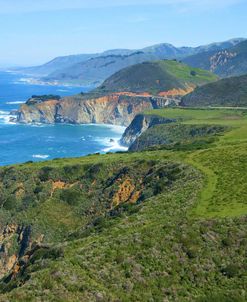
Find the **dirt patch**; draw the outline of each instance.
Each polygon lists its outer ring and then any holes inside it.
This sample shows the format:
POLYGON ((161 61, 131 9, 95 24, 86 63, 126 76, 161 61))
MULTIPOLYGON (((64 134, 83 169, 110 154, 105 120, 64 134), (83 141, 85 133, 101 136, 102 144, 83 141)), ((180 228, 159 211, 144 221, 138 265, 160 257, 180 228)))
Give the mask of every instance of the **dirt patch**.
POLYGON ((130 179, 125 179, 119 186, 119 187, 118 191, 114 194, 113 199, 113 206, 117 206, 117 205, 128 202, 131 203, 136 203, 139 198, 141 194, 141 191, 136 191, 136 186, 132 183, 130 179))
POLYGON ((59 181, 52 182, 52 186, 51 195, 52 196, 55 191, 55 190, 60 189, 65 189, 73 187, 73 186, 78 183, 70 184, 68 184, 62 181, 58 180, 59 181))

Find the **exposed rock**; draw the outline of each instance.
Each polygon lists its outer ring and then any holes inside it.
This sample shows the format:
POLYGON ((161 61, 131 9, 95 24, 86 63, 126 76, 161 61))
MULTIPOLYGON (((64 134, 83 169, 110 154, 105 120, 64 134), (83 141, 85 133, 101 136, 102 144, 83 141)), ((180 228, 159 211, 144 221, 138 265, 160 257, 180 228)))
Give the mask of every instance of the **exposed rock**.
POLYGON ((17 114, 17 121, 21 123, 48 123, 46 124, 59 123, 86 124, 91 123, 102 123, 128 126, 135 116, 137 114, 145 110, 162 108, 171 104, 179 102, 179 97, 157 97, 127 94, 116 93, 110 95, 95 97, 90 96, 86 97, 81 95, 70 97, 66 97, 60 100, 50 100, 39 103, 35 103, 31 105, 26 103, 21 106, 17 114))
POLYGON ((119 188, 117 192, 115 194, 113 198, 113 205, 116 206, 123 203, 127 202, 131 203, 135 203, 139 198, 141 194, 141 191, 135 191, 136 187, 135 186, 132 182, 131 179, 125 179, 119 186, 119 188))
POLYGON ((218 66, 222 66, 227 64, 229 60, 237 56, 237 53, 235 52, 231 52, 227 50, 223 50, 215 54, 211 57, 210 58, 210 71, 212 72, 216 71, 215 70, 218 66))
POLYGON ((12 270, 16 270, 17 268, 16 266, 18 261, 31 247, 31 226, 21 226, 14 224, 7 224, 0 233, 0 278, 1 278, 12 270))
POLYGON ((145 131, 149 128, 155 125, 161 124, 165 124, 177 121, 174 119, 162 118, 164 117, 150 115, 138 114, 131 123, 125 131, 120 141, 121 144, 125 146, 129 146, 145 131))

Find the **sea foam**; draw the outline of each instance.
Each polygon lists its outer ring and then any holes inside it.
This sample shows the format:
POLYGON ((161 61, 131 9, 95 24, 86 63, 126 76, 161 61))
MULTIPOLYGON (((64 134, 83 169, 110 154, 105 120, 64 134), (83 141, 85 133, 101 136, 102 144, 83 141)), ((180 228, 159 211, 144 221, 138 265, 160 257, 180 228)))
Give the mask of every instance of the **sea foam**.
POLYGON ((12 118, 14 118, 14 116, 9 114, 11 113, 7 111, 4 111, 0 110, 0 123, 3 124, 7 124, 11 125, 12 124, 16 124, 13 122, 9 120, 12 118))
POLYGON ((22 104, 26 102, 25 101, 15 101, 11 102, 6 102, 7 105, 22 104))
POLYGON ((37 154, 32 155, 33 158, 41 159, 45 159, 49 158, 49 155, 37 154))
POLYGON ((102 150, 103 152, 120 151, 127 151, 128 149, 129 148, 120 145, 118 140, 112 140, 114 141, 109 143, 110 146, 103 149, 102 150))

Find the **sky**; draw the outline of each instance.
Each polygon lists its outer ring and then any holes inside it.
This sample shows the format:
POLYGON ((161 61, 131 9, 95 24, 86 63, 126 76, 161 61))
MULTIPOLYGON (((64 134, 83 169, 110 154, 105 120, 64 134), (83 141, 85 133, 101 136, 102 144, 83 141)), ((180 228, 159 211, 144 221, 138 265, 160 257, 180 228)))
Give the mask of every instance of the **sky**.
POLYGON ((0 0, 0 66, 12 66, 17 65, 28 66, 42 64, 57 56, 84 53, 95 53, 110 49, 121 48, 137 49, 159 43, 170 43, 176 46, 196 46, 237 37, 247 37, 247 0, 0 0))

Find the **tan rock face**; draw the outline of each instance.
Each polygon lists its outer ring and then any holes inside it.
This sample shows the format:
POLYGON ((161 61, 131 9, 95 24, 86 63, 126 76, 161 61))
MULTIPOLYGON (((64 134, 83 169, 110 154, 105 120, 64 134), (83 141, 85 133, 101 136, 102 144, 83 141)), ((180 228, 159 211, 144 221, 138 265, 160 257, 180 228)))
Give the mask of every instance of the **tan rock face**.
POLYGON ((112 202, 112 206, 114 206, 114 207, 126 202, 131 203, 136 203, 138 199, 139 199, 141 195, 141 191, 140 190, 136 190, 136 186, 132 181, 131 179, 125 179, 120 183, 118 187, 118 191, 114 194, 112 202))
POLYGON ((24 104, 21 107, 18 113, 18 118, 20 122, 29 123, 52 123, 54 122, 54 118, 56 111, 56 106, 58 102, 58 101, 54 100, 50 100, 50 101, 43 102, 43 103, 32 106, 24 104))
POLYGON ((210 71, 212 72, 216 71, 215 70, 218 66, 222 66, 228 63, 228 61, 237 56, 237 53, 234 53, 227 50, 223 50, 213 55, 210 59, 210 71))
POLYGON ((195 86, 188 86, 188 88, 186 89, 175 89, 175 88, 171 90, 163 92, 161 92, 160 91, 159 96, 164 96, 162 97, 168 96, 166 97, 177 96, 183 96, 191 92, 195 89, 195 86))
POLYGON ((57 180, 59 181, 56 181, 52 182, 51 196, 52 196, 54 192, 58 189, 65 189, 70 188, 77 184, 77 182, 72 184, 63 182, 64 181, 57 180))
POLYGON ((28 105, 26 104, 22 105, 18 113, 17 121, 23 123, 73 123, 77 124, 98 123, 121 125, 125 126, 129 125, 137 113, 154 108, 161 108, 167 106, 172 99, 165 95, 166 96, 153 97, 147 94, 139 95, 128 93, 115 93, 117 94, 112 94, 95 98, 87 99, 79 95, 77 96, 63 98, 62 100, 51 100, 33 105, 28 105))

